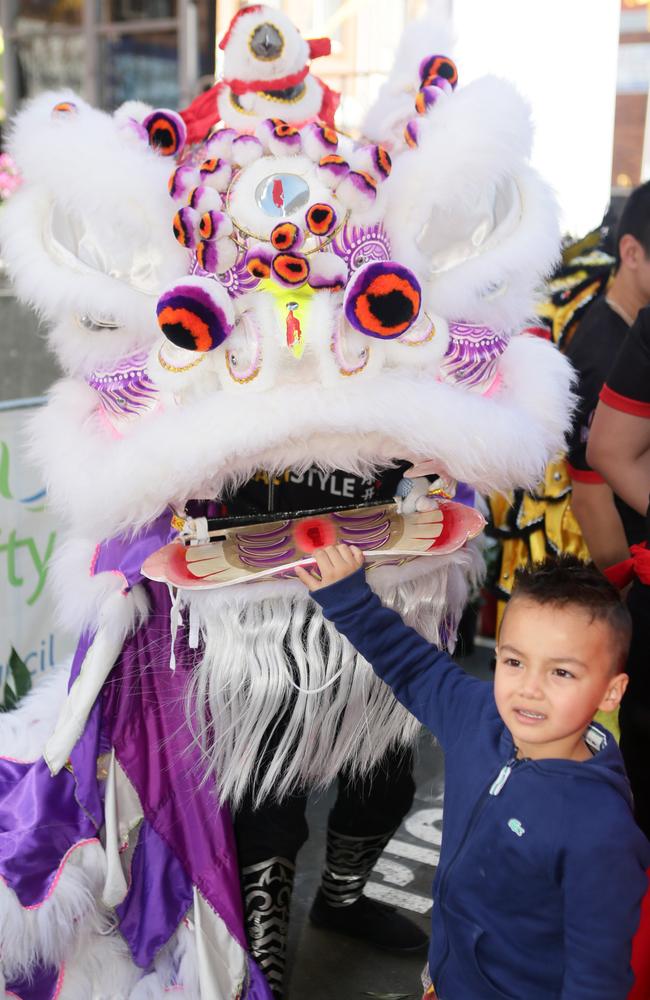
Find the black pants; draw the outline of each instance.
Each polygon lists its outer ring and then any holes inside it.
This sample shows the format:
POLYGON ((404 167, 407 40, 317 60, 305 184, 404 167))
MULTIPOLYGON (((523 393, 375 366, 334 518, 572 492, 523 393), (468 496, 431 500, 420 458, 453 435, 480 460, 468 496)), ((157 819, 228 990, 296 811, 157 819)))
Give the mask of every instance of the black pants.
POLYGON ((620 707, 619 720, 621 735, 620 747, 633 791, 637 823, 650 839, 650 586, 642 584, 637 578, 632 585, 627 601, 633 623, 632 641, 627 665, 630 681, 620 707))
MULTIPOLYGON (((339 773, 337 798, 329 816, 329 825, 338 833, 348 836, 368 837, 390 832, 397 828, 412 804, 415 788, 413 777, 413 754, 411 750, 400 749, 390 751, 362 778, 354 778, 346 771, 339 773)), ((270 799, 255 809, 247 796, 233 817, 240 868, 256 864, 273 857, 282 857, 294 862, 299 850, 308 838, 308 827, 305 815, 308 797, 307 793, 293 794, 280 802, 270 799)))

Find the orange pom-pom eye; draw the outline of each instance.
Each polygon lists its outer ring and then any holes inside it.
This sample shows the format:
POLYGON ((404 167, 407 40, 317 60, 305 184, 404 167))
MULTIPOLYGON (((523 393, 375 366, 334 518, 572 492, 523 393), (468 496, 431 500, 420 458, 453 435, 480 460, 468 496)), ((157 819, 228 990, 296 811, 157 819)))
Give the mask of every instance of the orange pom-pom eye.
POLYGON ((309 275, 309 265, 306 258, 296 254, 284 253, 280 253, 273 259, 271 267, 272 275, 282 284, 290 286, 296 286, 304 284, 309 275))
POLYGON ((176 239, 180 245, 188 249, 194 249, 197 243, 196 232, 196 224, 198 220, 198 214, 192 209, 188 207, 182 207, 175 215, 173 221, 173 232, 176 239))
POLYGON ((175 156, 183 146, 186 138, 186 127, 184 121, 177 113, 165 110, 153 112, 145 118, 142 124, 148 133, 150 145, 162 156, 175 156))
POLYGON ((391 339, 399 336, 411 327, 419 314, 421 305, 421 290, 415 274, 393 261, 369 263, 360 269, 348 287, 344 308, 346 317, 354 328, 365 334, 384 339, 391 339))
POLYGON ((186 284, 175 286, 164 293, 159 300, 156 308, 159 325, 166 338, 178 346, 188 350, 203 352, 211 350, 219 346, 231 332, 234 322, 234 313, 227 297, 221 289, 221 298, 213 293, 211 288, 198 284, 195 279, 190 279, 186 284))
POLYGON ((159 312, 158 319, 160 325, 169 329, 180 328, 185 332, 190 345, 184 341, 183 346, 201 352, 209 351, 213 347, 208 325, 204 322, 194 313, 188 309, 168 306, 159 312))
POLYGON ((274 128, 274 132, 277 137, 282 138, 299 135, 299 130, 280 119, 271 119, 274 128))
POLYGON ((52 115, 56 116, 68 114, 72 114, 77 112, 77 105, 73 102, 65 101, 56 104, 52 110, 52 115))
POLYGON ((245 264, 247 269, 253 277, 263 280, 270 277, 271 271, 270 261, 262 256, 248 255, 245 264))
POLYGON ((281 251, 290 249, 296 245, 299 241, 300 231, 294 223, 288 222, 284 222, 276 226, 271 233, 271 242, 274 248, 281 251))
POLYGON ((375 163, 379 172, 383 177, 387 177, 390 175, 392 168, 392 160, 387 150, 381 146, 377 146, 375 154, 375 163))
POLYGON ((330 233, 336 223, 336 214, 332 206, 326 203, 316 203, 309 208, 306 214, 306 225, 311 233, 318 236, 325 236, 330 233))

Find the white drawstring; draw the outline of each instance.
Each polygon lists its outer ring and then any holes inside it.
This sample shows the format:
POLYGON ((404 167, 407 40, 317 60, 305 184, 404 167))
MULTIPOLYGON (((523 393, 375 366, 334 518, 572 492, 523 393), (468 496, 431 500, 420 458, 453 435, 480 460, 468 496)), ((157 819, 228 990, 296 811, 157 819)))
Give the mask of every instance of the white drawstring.
POLYGON ((176 671, 175 643, 178 629, 183 623, 180 607, 182 592, 178 588, 174 594, 174 588, 170 583, 168 587, 170 595, 172 601, 170 613, 171 644, 169 665, 171 670, 176 671))

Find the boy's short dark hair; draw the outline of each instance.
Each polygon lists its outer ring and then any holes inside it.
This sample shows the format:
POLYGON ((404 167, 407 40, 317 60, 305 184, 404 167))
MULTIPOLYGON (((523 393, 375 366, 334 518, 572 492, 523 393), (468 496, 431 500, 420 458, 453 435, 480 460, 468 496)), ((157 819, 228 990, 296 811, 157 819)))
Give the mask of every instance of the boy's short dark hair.
POLYGON ((643 247, 646 257, 650 259, 650 180, 638 187, 628 196, 618 223, 616 235, 616 253, 617 265, 620 265, 620 255, 619 246, 621 238, 628 234, 633 236, 643 247))
POLYGON ((618 591, 593 565, 583 562, 574 556, 565 554, 541 563, 531 565, 517 570, 511 598, 526 598, 542 605, 569 606, 581 608, 590 615, 592 621, 604 622, 609 626, 616 649, 616 671, 623 671, 631 640, 632 624, 630 614, 618 591))

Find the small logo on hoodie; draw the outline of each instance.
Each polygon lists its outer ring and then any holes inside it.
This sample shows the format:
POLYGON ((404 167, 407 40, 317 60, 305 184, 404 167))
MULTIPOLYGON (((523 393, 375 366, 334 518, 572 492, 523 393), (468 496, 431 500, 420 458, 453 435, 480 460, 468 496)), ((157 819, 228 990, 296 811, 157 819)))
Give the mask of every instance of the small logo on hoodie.
POLYGON ((508 826, 518 837, 522 837, 525 833, 525 829, 519 819, 514 818, 508 819, 508 826))

